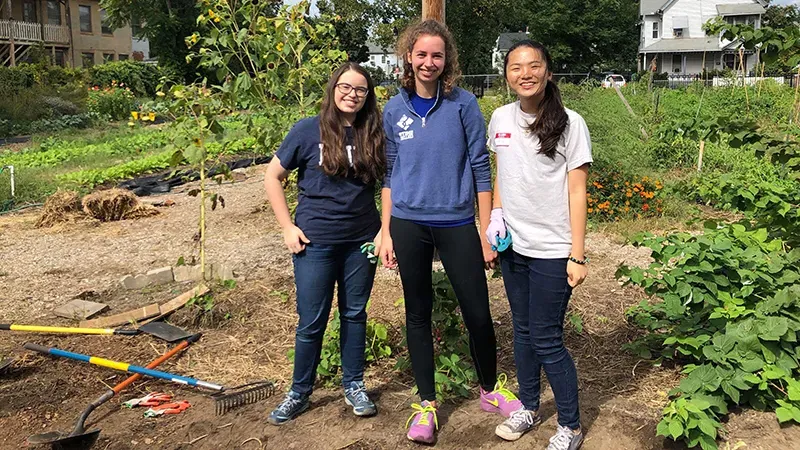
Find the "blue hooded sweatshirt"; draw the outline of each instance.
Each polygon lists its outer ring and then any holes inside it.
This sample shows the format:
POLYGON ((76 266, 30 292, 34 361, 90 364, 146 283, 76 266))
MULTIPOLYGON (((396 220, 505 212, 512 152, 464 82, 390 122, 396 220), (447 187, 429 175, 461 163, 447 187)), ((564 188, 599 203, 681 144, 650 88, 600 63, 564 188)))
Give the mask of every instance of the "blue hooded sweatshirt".
POLYGON ((414 110, 406 90, 401 88, 400 93, 389 100, 384 109, 384 126, 386 138, 387 171, 383 186, 391 188, 392 216, 413 221, 458 221, 473 217, 476 192, 491 192, 491 172, 486 143, 485 122, 475 96, 460 88, 455 87, 448 97, 443 94, 440 82, 436 103, 424 116, 418 115, 414 110))

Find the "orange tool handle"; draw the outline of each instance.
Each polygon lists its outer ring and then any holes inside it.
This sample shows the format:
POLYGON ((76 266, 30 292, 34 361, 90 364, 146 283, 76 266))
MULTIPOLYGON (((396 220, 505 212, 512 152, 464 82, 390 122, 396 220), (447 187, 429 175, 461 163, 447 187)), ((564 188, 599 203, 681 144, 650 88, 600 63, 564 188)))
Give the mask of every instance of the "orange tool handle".
MULTIPOLYGON (((147 369, 152 369, 161 364, 186 348, 191 343, 199 339, 200 335, 199 334, 191 337, 181 342, 181 343, 146 366, 147 369)), ((112 388, 115 394, 117 394, 135 382, 142 378, 143 375, 139 374, 134 374, 122 382, 112 388)))

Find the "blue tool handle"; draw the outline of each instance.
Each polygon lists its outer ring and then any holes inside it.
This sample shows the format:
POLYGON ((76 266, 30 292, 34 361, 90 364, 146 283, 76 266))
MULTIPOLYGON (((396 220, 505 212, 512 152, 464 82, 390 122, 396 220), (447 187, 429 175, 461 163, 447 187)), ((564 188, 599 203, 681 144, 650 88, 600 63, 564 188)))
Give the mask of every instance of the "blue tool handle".
POLYGON ((497 245, 492 245, 492 250, 495 251, 502 252, 508 249, 511 245, 512 241, 511 235, 508 231, 505 238, 501 238, 497 235, 496 238, 497 245))
POLYGON ((113 369, 150 376, 156 378, 163 379, 175 383, 204 388, 216 391, 221 391, 225 389, 222 386, 188 377, 181 376, 129 364, 81 354, 53 348, 49 348, 30 343, 25 343, 24 348, 38 352, 80 361, 113 369))

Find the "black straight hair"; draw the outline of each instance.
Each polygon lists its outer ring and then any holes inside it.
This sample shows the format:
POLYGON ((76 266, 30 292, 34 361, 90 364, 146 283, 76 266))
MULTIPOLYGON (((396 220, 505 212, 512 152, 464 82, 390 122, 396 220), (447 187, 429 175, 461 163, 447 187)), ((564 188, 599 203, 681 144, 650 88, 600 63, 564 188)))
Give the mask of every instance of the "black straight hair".
MULTIPOLYGON (((540 145, 539 153, 543 154, 554 160, 557 147, 562 135, 568 124, 568 116, 564 107, 559 89, 556 83, 550 80, 546 80, 544 96, 540 104, 536 120, 529 126, 529 131, 539 139, 540 145)), ((545 46, 538 42, 530 40, 522 40, 513 44, 506 53, 504 61, 504 73, 507 81, 507 69, 509 62, 509 57, 517 48, 529 48, 538 50, 545 60, 547 72, 552 73, 552 61, 550 53, 545 46)))

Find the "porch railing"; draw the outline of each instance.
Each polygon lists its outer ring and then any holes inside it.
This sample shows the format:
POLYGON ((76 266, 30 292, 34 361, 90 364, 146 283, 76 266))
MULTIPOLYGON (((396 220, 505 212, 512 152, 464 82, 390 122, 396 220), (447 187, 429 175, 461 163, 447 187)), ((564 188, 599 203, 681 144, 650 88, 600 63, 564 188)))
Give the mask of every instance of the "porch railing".
POLYGON ((68 27, 64 26, 50 25, 44 25, 36 23, 18 21, 0 20, 0 39, 5 40, 9 40, 13 38, 16 42, 25 43, 34 42, 69 43, 69 32, 68 27), (41 32, 44 31, 44 40, 41 32))

